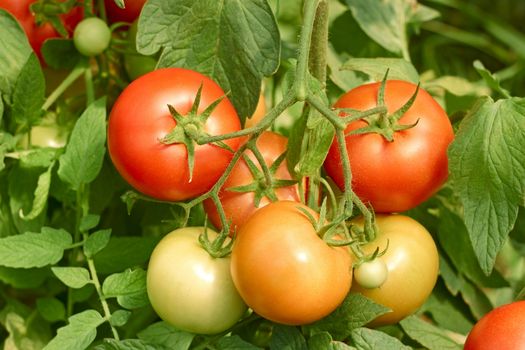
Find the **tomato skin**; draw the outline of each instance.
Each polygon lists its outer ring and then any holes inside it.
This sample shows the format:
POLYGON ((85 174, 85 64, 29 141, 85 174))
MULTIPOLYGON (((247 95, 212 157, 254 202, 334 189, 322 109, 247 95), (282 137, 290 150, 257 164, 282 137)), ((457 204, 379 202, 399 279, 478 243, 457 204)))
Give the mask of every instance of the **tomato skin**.
MULTIPOLYGON (((396 323, 417 310, 426 300, 431 293, 437 280, 439 269, 439 256, 434 240, 425 227, 410 217, 394 214, 396 215, 377 215, 376 220, 378 234, 375 240, 363 246, 363 251, 367 254, 372 254, 377 248, 381 251, 388 247, 386 253, 377 259, 382 261, 386 264, 388 272, 387 279, 380 287, 372 289, 363 288, 357 283, 352 283, 352 292, 358 292, 380 304, 389 307, 393 311, 375 319, 369 326, 378 326, 396 323)), ((361 218, 353 222, 359 226, 364 225, 361 218)))
MULTIPOLYGON (((352 188, 365 203, 370 203, 376 212, 392 213, 405 211, 418 205, 433 195, 447 179, 448 173, 447 149, 454 136, 452 126, 445 112, 427 92, 420 88, 413 105, 398 121, 403 125, 410 125, 417 122, 416 126, 407 130, 394 133, 394 142, 389 142, 381 135, 374 133, 346 136, 346 145, 352 170, 352 188)), ((335 104, 334 108, 350 108, 360 110, 367 110, 377 106, 377 96, 381 83, 373 83, 360 86, 344 94, 335 104)), ((385 103, 389 113, 393 113, 405 104, 416 90, 416 86, 408 81, 390 80, 386 82, 385 103)), ((338 143, 335 138, 323 166, 327 173, 341 189, 345 188, 340 154, 338 148, 338 143)), ((366 126, 366 122, 360 120, 350 123, 344 133, 366 126)))
POLYGON ((108 19, 111 23, 118 22, 126 22, 130 23, 137 19, 142 9, 147 0, 125 0, 125 7, 123 10, 116 5, 114 0, 104 0, 104 2, 108 19))
POLYGON ((245 122, 244 128, 248 128, 254 126, 262 120, 265 115, 267 111, 266 105, 266 101, 265 97, 263 93, 261 93, 255 110, 251 117, 246 119, 245 122))
MULTIPOLYGON (((35 16, 31 11, 29 6, 38 0, 2 0, 0 3, 0 8, 4 9, 11 13, 18 21, 24 30, 31 46, 39 58, 42 63, 43 59, 41 52, 41 48, 45 40, 52 38, 57 38, 61 36, 50 23, 45 23, 41 25, 37 25, 35 22, 35 16)), ((78 23, 82 20, 83 14, 83 10, 81 6, 73 8, 71 12, 60 16, 65 27, 68 31, 71 34, 78 23)))
POLYGON ((505 349, 514 350, 525 349, 525 301, 519 301, 501 306, 494 309, 481 318, 474 326, 468 336, 463 350, 507 350, 505 349))
POLYGON ((93 56, 101 54, 109 46, 111 39, 111 32, 106 23, 101 19, 97 17, 91 17, 83 20, 79 23, 75 29, 73 38, 75 47, 82 55, 89 56, 93 56))
MULTIPOLYGON (((116 100, 109 117, 108 134, 108 147, 111 158, 116 168, 126 181, 140 192, 157 199, 171 201, 179 201, 195 197, 209 190, 223 173, 232 158, 232 153, 215 145, 195 145, 195 161, 192 180, 190 180, 187 158, 187 150, 184 144, 163 144, 160 140, 172 130, 176 124, 166 105, 171 104, 181 115, 185 115, 190 111, 199 87, 203 85, 199 113, 219 98, 224 97, 224 92, 214 81, 197 72, 180 68, 167 68, 156 70, 140 77, 131 83, 116 100)), ((215 135, 233 132, 240 129, 240 121, 234 108, 227 98, 223 98, 211 114, 204 127, 208 134, 215 135)), ((238 148, 240 139, 232 139, 224 141, 234 150, 238 148)))
POLYGON ((241 228, 235 240, 231 258, 232 278, 240 294, 248 306, 265 318, 278 323, 290 325, 308 324, 322 318, 332 312, 344 299, 350 288, 352 279, 351 258, 348 247, 330 247, 319 237, 305 214, 300 211, 298 207, 304 208, 317 217, 316 213, 302 204, 290 201, 279 201, 270 204, 254 213, 241 228))
MULTIPOLYGON (((230 258, 213 258, 199 244, 198 237, 204 231, 204 227, 185 227, 171 232, 164 237, 153 250, 149 263, 147 273, 147 291, 152 306, 159 316, 165 321, 177 328, 185 331, 202 334, 213 334, 221 332, 231 327, 245 314, 247 308, 234 286, 230 273, 230 258)), ((215 238, 217 233, 208 229, 209 238, 215 238)))
MULTIPOLYGON (((230 227, 232 233, 238 230, 247 219, 257 210, 267 205, 271 202, 266 196, 261 199, 258 207, 255 206, 255 192, 240 192, 228 191, 228 188, 240 186, 248 185, 254 182, 253 177, 244 159, 241 158, 236 164, 225 182, 219 193, 219 197, 225 213, 228 220, 231 220, 230 227)), ((265 160, 265 163, 270 167, 278 157, 282 155, 286 150, 288 141, 285 137, 270 131, 266 131, 261 134, 257 141, 257 147, 265 160)), ((275 188, 274 190, 275 194, 279 200, 287 200, 300 202, 298 185, 275 188)), ((218 228, 222 228, 219 215, 214 203, 210 198, 204 201, 204 208, 211 222, 218 228)), ((275 179, 284 180, 291 180, 292 178, 287 168, 286 159, 280 165, 275 173, 275 179)), ((244 152, 260 170, 260 165, 251 151, 244 152)))

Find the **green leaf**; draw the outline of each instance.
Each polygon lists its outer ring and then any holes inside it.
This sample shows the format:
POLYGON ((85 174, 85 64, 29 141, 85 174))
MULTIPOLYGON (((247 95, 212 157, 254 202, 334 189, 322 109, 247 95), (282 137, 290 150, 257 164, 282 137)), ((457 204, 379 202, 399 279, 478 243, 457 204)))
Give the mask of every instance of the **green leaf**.
POLYGON ((452 295, 456 296, 459 292, 462 282, 462 278, 459 272, 455 270, 452 264, 444 254, 440 254, 439 258, 441 259, 439 264, 440 268, 440 276, 442 277, 446 287, 452 295))
POLYGON ((430 350, 461 350, 462 346, 458 344, 445 334, 443 330, 423 320, 416 316, 410 316, 399 322, 400 324, 409 337, 430 350))
POLYGON ((16 300, 4 297, 5 302, 5 306, 0 312, 0 323, 9 335, 5 337, 5 331, 2 338, 3 349, 8 350, 38 350, 43 348, 46 343, 51 339, 51 331, 48 323, 40 317, 36 312, 20 302, 16 300))
POLYGON ((404 59, 400 58, 350 58, 341 66, 341 70, 347 70, 363 72, 369 76, 373 80, 378 81, 382 80, 387 70, 388 70, 388 79, 396 79, 408 81, 415 83, 419 83, 419 74, 413 65, 404 59))
POLYGON ((113 326, 118 327, 124 326, 128 321, 132 313, 130 311, 124 310, 118 310, 114 312, 113 312, 110 319, 110 322, 113 326))
POLYGON ((33 167, 48 168, 52 165, 53 161, 57 159, 57 150, 52 148, 38 148, 36 149, 32 149, 25 152, 20 156, 20 164, 24 167, 29 167, 27 168, 33 167))
POLYGON ((72 244, 72 237, 68 232, 62 229, 55 229, 47 227, 43 227, 41 233, 32 233, 30 232, 14 236, 6 237, 0 239, 0 265, 9 267, 20 268, 42 267, 50 264, 54 264, 61 260, 65 249, 72 244))
POLYGON ((66 319, 66 310, 64 304, 59 300, 55 298, 51 297, 43 297, 45 298, 40 298, 36 300, 37 309, 41 316, 46 320, 50 322, 62 321, 66 319))
POLYGON ((158 322, 150 325, 145 329, 138 333, 138 338, 151 344, 165 346, 167 349, 188 350, 195 336, 194 334, 178 330, 164 322, 158 322))
POLYGON ((438 236, 439 241, 442 247, 450 258, 457 270, 478 284, 486 287, 495 288, 500 288, 509 286, 508 282, 500 275, 498 271, 493 270, 490 276, 484 274, 479 265, 471 243, 469 239, 467 230, 463 222, 460 217, 445 207, 441 207, 441 219, 439 223, 438 236))
POLYGON ((229 336, 223 337, 218 341, 216 345, 216 349, 221 350, 258 350, 263 348, 258 347, 247 342, 237 335, 232 335, 234 336, 229 336))
POLYGON ((82 217, 79 227, 80 232, 86 232, 94 228, 99 224, 100 220, 100 215, 91 214, 85 215, 87 216, 82 217))
POLYGON ((308 349, 311 350, 357 350, 356 348, 348 345, 342 342, 334 341, 331 336, 329 332, 323 332, 312 335, 309 339, 308 342, 308 349))
POLYGON ((384 306, 375 303, 361 294, 355 293, 350 293, 346 298, 341 306, 338 307, 333 313, 321 320, 311 325, 305 327, 312 333, 316 333, 325 331, 330 333, 336 340, 343 340, 349 337, 352 329, 364 326, 377 317, 383 315, 391 310, 384 306))
POLYGON ((45 268, 30 268, 32 269, 24 268, 11 268, 0 266, 0 281, 10 285, 15 288, 20 289, 31 289, 36 288, 42 285, 45 280, 49 277, 49 269, 45 268))
POLYGON ((24 31, 20 26, 17 20, 9 13, 0 8, 0 62, 3 62, 0 65, 0 94, 9 100, 20 72, 26 63, 32 51, 24 31))
POLYGON ((104 339, 104 343, 100 344, 93 348, 93 350, 170 350, 164 347, 152 345, 145 342, 141 340, 136 339, 132 339, 118 340, 107 338, 109 339, 104 339))
POLYGON ((487 313, 492 310, 493 306, 488 298, 481 289, 476 286, 469 281, 463 278, 462 283, 460 288, 460 292, 463 299, 468 306, 474 316, 478 319, 482 317, 487 313))
POLYGON ((158 238, 148 237, 112 237, 107 246, 94 257, 96 269, 99 273, 108 274, 121 271, 136 266, 143 266, 147 261, 158 241, 158 238))
POLYGON ((106 114, 105 99, 99 99, 90 105, 79 118, 72 132, 64 154, 59 158, 60 163, 58 171, 59 177, 64 181, 70 184, 73 189, 77 190, 83 185, 92 182, 96 177, 101 169, 104 158, 105 151, 106 131, 106 114))
POLYGON ((81 350, 85 349, 95 340, 97 332, 96 328, 106 320, 95 310, 87 310, 69 317, 69 324, 58 329, 57 334, 44 348, 43 350, 59 350, 70 349, 81 350))
POLYGON ((407 20, 406 11, 406 7, 410 6, 407 1, 401 0, 375 1, 361 0, 344 0, 351 11, 355 19, 364 32, 377 43, 386 49, 407 59, 409 58, 408 47, 408 41, 406 33, 406 26, 407 20))
POLYGON ((119 273, 108 276, 103 283, 102 290, 106 298, 116 297, 119 304, 123 307, 130 309, 138 308, 149 305, 149 301, 146 289, 146 272, 141 269, 130 270, 120 273, 119 273))
POLYGON ((479 100, 461 123, 454 142, 449 146, 450 170, 452 183, 464 206, 464 220, 477 258, 484 273, 489 274, 492 270, 497 254, 505 241, 517 218, 518 206, 524 202, 525 193, 525 99, 513 98, 494 102, 489 96, 479 100))
MULTIPOLYGON (((15 147, 15 143, 16 143, 15 139, 11 134, 4 132, 0 131, 0 171, 2 171, 5 167, 5 163, 4 159, 7 152, 15 147)), ((2 104, 1 96, 0 97, 0 108, 2 104)), ((1 124, 1 113, 0 115, 0 126, 1 124)))
POLYGON ((422 312, 429 313, 434 321, 442 328, 466 335, 471 329, 473 325, 467 306, 457 299, 452 297, 445 288, 439 285, 434 288, 432 293, 424 304, 421 309, 422 312))
POLYGON ((280 325, 275 325, 273 328, 272 335, 269 346, 270 350, 307 350, 307 346, 306 341, 304 337, 298 328, 290 326, 280 325))
POLYGON ((85 59, 74 46, 73 40, 60 38, 48 38, 43 44, 41 49, 42 55, 46 63, 51 67, 55 69, 64 69, 71 70, 77 65, 79 61, 85 59))
POLYGON ((279 65, 280 45, 279 33, 274 16, 266 0, 247 0, 243 1, 231 0, 220 1, 200 0, 182 0, 175 2, 169 2, 162 0, 149 0, 143 8, 138 23, 137 46, 139 52, 146 55, 151 55, 162 49, 162 53, 157 67, 182 67, 195 70, 211 77, 227 92, 242 119, 252 114, 258 101, 262 78, 275 72, 279 65))
POLYGON ((408 350, 412 349, 412 348, 403 344, 400 340, 385 333, 380 331, 364 328, 358 328, 351 331, 351 337, 357 348, 357 349, 362 350, 389 349, 387 350, 408 350))
POLYGON ((490 94, 490 89, 483 85, 483 84, 471 82, 464 78, 455 76, 442 76, 435 79, 429 81, 423 82, 423 86, 425 89, 430 91, 438 88, 443 89, 452 94, 458 96, 466 96, 470 95, 477 96, 482 96, 490 94))
POLYGON ((38 179, 37 186, 34 192, 34 198, 32 208, 28 214, 24 214, 22 207, 19 212, 20 217, 25 220, 31 220, 35 219, 43 212, 47 205, 47 203, 51 181, 52 170, 54 166, 54 162, 45 172, 40 175, 38 179))
POLYGON ((474 67, 478 72, 484 80, 488 87, 492 89, 493 91, 498 92, 507 97, 510 97, 510 93, 505 89, 501 87, 499 80, 488 70, 487 70, 479 60, 477 60, 473 63, 474 67))
POLYGON ((11 117, 22 130, 29 130, 30 126, 35 125, 43 114, 41 108, 44 102, 45 92, 45 78, 39 60, 35 54, 31 54, 22 68, 15 84, 12 96, 11 117))
POLYGON ((91 280, 89 271, 85 268, 79 267, 52 267, 51 270, 59 280, 69 287, 77 289, 83 287, 87 284, 92 282, 91 280))
POLYGON ((100 230, 93 233, 89 235, 84 244, 84 252, 87 257, 90 258, 94 256, 108 245, 111 235, 111 229, 103 229, 105 230, 100 230))

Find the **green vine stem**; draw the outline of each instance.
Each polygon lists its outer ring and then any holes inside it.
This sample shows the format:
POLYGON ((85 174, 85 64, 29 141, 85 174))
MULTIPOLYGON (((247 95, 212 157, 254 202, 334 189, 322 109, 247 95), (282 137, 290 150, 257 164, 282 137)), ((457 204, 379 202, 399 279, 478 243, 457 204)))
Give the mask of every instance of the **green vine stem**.
POLYGON ((42 107, 44 111, 48 109, 65 91, 69 86, 73 83, 88 69, 85 63, 83 63, 76 66, 69 74, 60 84, 48 97, 45 101, 42 107))
POLYGON ((309 67, 311 74, 321 82, 323 90, 325 89, 327 72, 327 62, 326 62, 328 42, 328 4, 327 0, 320 0, 317 8, 313 26, 310 48, 309 55, 309 67))

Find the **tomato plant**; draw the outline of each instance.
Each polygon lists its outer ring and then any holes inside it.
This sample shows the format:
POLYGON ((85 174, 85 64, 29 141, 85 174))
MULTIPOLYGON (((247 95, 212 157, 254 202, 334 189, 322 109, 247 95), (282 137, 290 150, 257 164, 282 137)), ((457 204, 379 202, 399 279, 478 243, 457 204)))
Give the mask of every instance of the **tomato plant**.
POLYGON ((95 17, 91 17, 83 20, 76 26, 73 37, 75 46, 80 53, 86 56, 94 56, 99 54, 106 50, 109 45, 111 38, 111 32, 107 24, 102 19, 95 17))
POLYGON ((360 286, 364 288, 371 289, 381 287, 388 278, 388 270, 385 262, 380 259, 376 258, 372 260, 364 262, 354 268, 353 274, 355 282, 360 286))
POLYGON ((155 69, 157 62, 155 58, 151 56, 147 56, 139 54, 136 50, 136 39, 138 23, 137 21, 134 21, 130 27, 128 33, 128 47, 131 52, 124 55, 124 66, 127 73, 130 79, 133 80, 155 69))
MULTIPOLYGON (((117 169, 126 180, 140 192, 158 199, 174 201, 192 198, 209 190, 220 176, 232 158, 232 153, 216 144, 193 145, 194 139, 187 145, 180 141, 170 144, 165 143, 160 140, 171 133, 178 125, 167 106, 172 105, 180 115, 192 114, 191 118, 187 117, 187 121, 193 124, 190 128, 199 128, 203 134, 215 135, 240 130, 240 123, 235 110, 218 85, 210 79, 194 71, 178 68, 156 70, 136 79, 124 90, 115 103, 109 117, 108 136, 109 153, 117 169), (201 115, 213 102, 222 99, 205 120, 201 120, 201 115), (202 93, 197 111, 192 111, 198 91, 202 85, 202 93), (194 166, 191 170, 188 161, 190 154, 187 148, 194 149, 194 166)), ((239 138, 225 141, 230 148, 236 149, 240 143, 239 138)))
POLYGON ((112 22, 126 22, 131 23, 137 19, 146 1, 147 0, 125 0, 125 7, 121 8, 117 6, 114 0, 104 0, 104 3, 108 18, 112 22))
POLYGON ((334 248, 326 244, 318 235, 309 219, 301 210, 305 210, 316 216, 307 206, 291 201, 279 201, 267 205, 255 212, 241 228, 234 243, 231 267, 233 281, 246 304, 260 315, 275 322, 292 325, 307 324, 316 321, 329 314, 342 302, 351 286, 352 275, 350 254, 347 247, 334 248))
MULTIPOLYGON (((386 251, 383 255, 375 259, 384 262, 388 272, 385 280, 380 287, 370 289, 357 283, 353 283, 352 292, 358 292, 380 304, 386 306, 393 311, 379 317, 372 322, 373 326, 396 323, 417 310, 426 300, 432 291, 437 280, 439 269, 439 258, 436 246, 432 237, 424 227, 412 218, 401 215, 377 215, 376 220, 378 235, 375 240, 362 247, 364 253, 371 254, 377 249, 386 251)), ((362 221, 358 221, 356 225, 362 225, 362 221)))
POLYGON ((464 348, 466 350, 503 349, 520 349, 525 347, 525 301, 518 301, 498 307, 488 313, 476 323, 468 335, 464 348))
MULTIPOLYGON (((252 151, 245 151, 246 158, 240 160, 232 170, 221 189, 219 196, 227 219, 231 221, 230 226, 232 232, 238 230, 247 219, 257 210, 276 200, 283 200, 300 201, 297 185, 290 184, 292 177, 288 171, 286 162, 284 158, 288 139, 278 134, 268 131, 258 137, 256 146, 267 166, 270 170, 273 184, 269 185, 260 165, 252 151)), ((214 203, 210 198, 204 202, 204 207, 210 221, 217 227, 222 228, 220 218, 214 203)))
POLYGON ((250 118, 246 119, 245 124, 245 128, 251 127, 257 124, 265 115, 267 110, 266 105, 266 99, 263 93, 261 93, 255 110, 251 116, 250 118))
MULTIPOLYGON (((52 24, 48 22, 40 24, 36 22, 36 18, 34 14, 30 9, 30 5, 36 3, 38 0, 3 0, 0 3, 0 8, 8 11, 16 18, 24 30, 31 46, 42 62, 41 47, 46 39, 60 37, 60 35, 52 25, 52 24)), ((71 34, 76 26, 81 21, 83 14, 82 7, 74 7, 73 10, 65 14, 59 16, 66 30, 71 34)))
MULTIPOLYGON (((162 319, 179 329, 194 333, 207 334, 215 334, 228 329, 240 319, 246 311, 246 306, 234 286, 230 273, 230 258, 213 258, 199 245, 199 237, 205 229, 201 227, 186 227, 174 231, 168 234, 160 241, 151 254, 147 272, 147 289, 149 298, 154 309, 162 319)), ((208 234, 213 238, 217 234, 208 228, 208 234)))
MULTIPOLYGON (((379 133, 352 134, 350 133, 368 125, 364 120, 358 120, 351 123, 346 127, 346 146, 352 170, 352 188, 365 203, 371 204, 376 212, 401 212, 413 208, 427 199, 437 191, 447 179, 448 173, 447 149, 454 136, 451 124, 447 115, 440 105, 424 89, 419 89, 412 105, 399 119, 399 125, 413 125, 413 127, 400 131, 395 131, 392 140, 388 140, 379 133)), ((339 98, 333 107, 360 110, 372 109, 378 105, 378 94, 382 83, 371 83, 352 89, 339 98)), ((403 81, 390 80, 386 82, 384 101, 388 113, 393 114, 407 103, 416 90, 416 85, 403 81)), ((329 152, 324 165, 328 174, 340 188, 344 188, 344 180, 338 144, 335 140, 329 152)))

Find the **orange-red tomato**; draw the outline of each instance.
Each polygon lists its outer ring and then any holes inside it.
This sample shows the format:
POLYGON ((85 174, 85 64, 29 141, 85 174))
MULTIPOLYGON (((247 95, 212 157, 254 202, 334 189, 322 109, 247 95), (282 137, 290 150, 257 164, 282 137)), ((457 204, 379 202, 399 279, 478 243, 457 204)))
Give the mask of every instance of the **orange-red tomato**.
MULTIPOLYGON (((419 89, 416 99, 408 111, 400 118, 399 123, 403 125, 411 125, 417 122, 415 126, 407 130, 395 132, 391 143, 378 133, 370 133, 346 136, 346 144, 352 172, 352 188, 363 201, 372 205, 376 212, 401 212, 412 208, 426 200, 436 192, 445 181, 448 175, 448 166, 447 149, 454 136, 452 127, 447 115, 438 103, 424 89, 419 89)), ((372 109, 378 105, 377 98, 381 83, 373 83, 360 86, 345 93, 335 104, 335 108, 348 108, 360 110, 372 109)), ((386 83, 384 102, 389 113, 394 113, 406 103, 417 89, 415 85, 406 81, 391 80, 386 83)), ((341 189, 345 187, 338 142, 334 140, 324 164, 327 173, 341 189)), ((359 120, 348 124, 345 134, 368 125, 365 121, 359 120)))
POLYGON ((117 6, 114 0, 104 0, 104 2, 109 22, 126 22, 130 23, 137 19, 143 7, 147 0, 125 0, 125 8, 121 8, 117 6))
MULTIPOLYGON (((255 192, 237 192, 228 190, 228 189, 241 186, 249 185, 253 183, 260 183, 262 187, 266 181, 261 170, 259 170, 262 177, 255 179, 252 174, 245 160, 242 157, 235 165, 219 193, 220 200, 222 204, 227 219, 232 221, 230 227, 232 232, 236 231, 255 211, 265 206, 271 202, 269 198, 265 196, 261 198, 257 207, 255 203, 255 192)), ((287 139, 280 135, 266 130, 257 140, 257 147, 261 153, 268 167, 269 167, 286 151, 287 145, 287 139)), ((289 200, 299 202, 300 200, 299 193, 297 184, 290 186, 275 188, 274 192, 278 200, 289 200)), ((222 228, 219 215, 215 206, 211 199, 207 199, 204 203, 204 207, 210 221, 218 228, 222 228)), ((292 178, 287 168, 286 160, 284 160, 275 171, 274 176, 276 180, 291 180, 292 178)), ((244 154, 260 169, 259 163, 251 151, 246 150, 244 154)))
POLYGON ((307 324, 327 316, 343 301, 349 290, 352 282, 351 257, 348 247, 331 247, 320 238, 308 218, 299 208, 307 210, 317 219, 317 214, 302 204, 290 201, 279 201, 270 204, 259 210, 242 226, 235 241, 231 257, 231 270, 233 280, 242 298, 256 313, 274 322, 291 325, 307 324))
MULTIPOLYGON (((42 60, 41 47, 46 39, 60 37, 60 35, 50 23, 45 23, 38 26, 35 21, 35 16, 30 9, 30 5, 37 0, 2 0, 0 3, 0 8, 4 9, 11 13, 18 21, 23 28, 27 36, 31 46, 39 58, 42 60)), ((83 10, 81 6, 73 8, 71 12, 60 16, 66 30, 71 34, 78 22, 82 21, 83 15, 83 10)))
MULTIPOLYGON (((378 303, 392 309, 392 311, 375 319, 370 325, 377 326, 396 323, 407 316, 415 312, 426 300, 431 293, 437 280, 439 269, 439 255, 434 241, 426 228, 412 218, 401 215, 377 215, 376 220, 378 234, 375 240, 363 246, 363 251, 368 254, 372 254, 377 248, 381 251, 388 247, 386 253, 377 259, 384 262, 388 271, 386 280, 380 287, 371 289, 364 288, 357 283, 353 283, 351 292, 358 292, 378 303)), ((361 218, 353 222, 359 226, 363 225, 361 218)))
MULTIPOLYGON (((177 124, 167 106, 171 105, 185 118, 190 112, 198 91, 202 84, 202 93, 197 113, 201 113, 214 102, 223 98, 200 128, 208 135, 214 135, 230 133, 240 129, 240 122, 235 109, 222 90, 213 80, 195 71, 179 68, 166 68, 153 71, 140 77, 127 86, 116 101, 109 116, 108 135, 108 147, 111 158, 116 168, 126 181, 139 191, 154 198, 170 201, 179 201, 195 197, 206 192, 213 186, 224 171, 233 157, 233 153, 214 144, 194 145, 194 167, 191 179, 188 162, 188 149, 184 143, 165 144, 161 140, 173 130, 177 124)), ((240 138, 223 141, 233 150, 238 149, 240 138)))
POLYGON ((251 117, 246 119, 244 128, 248 128, 254 126, 265 116, 267 110, 266 107, 266 101, 264 96, 261 92, 261 94, 259 98, 258 103, 254 112, 251 117))
POLYGON ((525 349, 525 301, 518 301, 498 307, 493 310, 481 318, 474 326, 468 336, 463 350, 512 350, 525 349))

